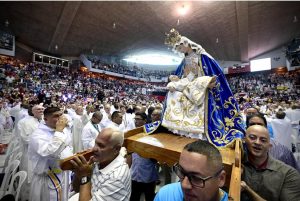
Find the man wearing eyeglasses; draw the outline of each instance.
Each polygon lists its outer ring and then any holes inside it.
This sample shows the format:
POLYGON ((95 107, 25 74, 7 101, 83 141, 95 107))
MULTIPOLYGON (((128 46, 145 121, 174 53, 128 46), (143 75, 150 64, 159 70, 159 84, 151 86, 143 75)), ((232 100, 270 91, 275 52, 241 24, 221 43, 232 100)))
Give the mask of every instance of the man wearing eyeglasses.
POLYGON ((222 164, 222 157, 218 149, 208 142, 199 140, 186 145, 180 156, 179 163, 174 166, 174 171, 179 178, 181 182, 174 183, 167 185, 160 189, 155 198, 155 201, 180 201, 184 200, 191 201, 228 201, 228 194, 220 189, 225 183, 226 174, 222 164))

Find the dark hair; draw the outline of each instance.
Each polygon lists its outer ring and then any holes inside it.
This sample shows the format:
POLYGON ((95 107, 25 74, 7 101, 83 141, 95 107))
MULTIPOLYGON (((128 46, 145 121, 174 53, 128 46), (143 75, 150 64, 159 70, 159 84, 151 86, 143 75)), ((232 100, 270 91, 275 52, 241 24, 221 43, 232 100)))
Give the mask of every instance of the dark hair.
POLYGON ((147 115, 144 113, 138 112, 134 115, 137 116, 141 116, 143 120, 147 121, 147 115))
POLYGON ((92 118, 94 118, 101 119, 102 121, 103 115, 100 111, 97 111, 93 113, 92 118))
POLYGON ((256 113, 260 113, 258 109, 255 107, 252 106, 248 108, 247 107, 246 111, 249 109, 254 109, 258 112, 256 113))
POLYGON ((286 113, 282 111, 278 111, 276 114, 276 118, 280 119, 284 119, 286 115, 286 113))
POLYGON ((28 115, 30 116, 34 116, 34 113, 33 115, 32 110, 33 106, 29 106, 28 111, 28 115))
POLYGON ((115 119, 118 115, 119 114, 122 112, 118 111, 114 111, 111 116, 111 119, 115 119))
POLYGON ((194 152, 203 155, 205 155, 207 158, 209 166, 212 166, 212 168, 217 169, 219 170, 222 166, 222 157, 218 149, 213 145, 207 141, 199 140, 196 141, 185 145, 184 150, 188 151, 189 152, 194 152))
POLYGON ((48 116, 56 112, 60 111, 60 108, 56 107, 47 107, 44 111, 44 116, 48 116))
POLYGON ((250 126, 249 123, 252 118, 257 117, 263 120, 263 121, 265 125, 263 126, 267 128, 267 121, 265 117, 264 118, 263 114, 259 113, 258 114, 254 114, 246 117, 246 127, 248 128, 250 126))
POLYGON ((150 106, 148 109, 148 116, 152 116, 151 115, 155 109, 154 107, 150 106))
POLYGON ((115 109, 118 110, 120 107, 119 103, 116 102, 113 104, 115 109))

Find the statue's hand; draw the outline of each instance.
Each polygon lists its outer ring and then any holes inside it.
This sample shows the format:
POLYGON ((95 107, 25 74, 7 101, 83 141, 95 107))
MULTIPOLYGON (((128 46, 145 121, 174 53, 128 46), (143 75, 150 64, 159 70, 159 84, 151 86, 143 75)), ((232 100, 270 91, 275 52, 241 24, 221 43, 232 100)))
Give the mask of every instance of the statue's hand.
POLYGON ((168 88, 170 92, 175 92, 176 91, 174 87, 170 87, 168 88))
POLYGON ((208 86, 209 89, 211 89, 215 87, 216 85, 217 76, 213 76, 208 86))
POLYGON ((174 75, 170 75, 169 77, 170 81, 176 81, 180 80, 178 76, 174 75))

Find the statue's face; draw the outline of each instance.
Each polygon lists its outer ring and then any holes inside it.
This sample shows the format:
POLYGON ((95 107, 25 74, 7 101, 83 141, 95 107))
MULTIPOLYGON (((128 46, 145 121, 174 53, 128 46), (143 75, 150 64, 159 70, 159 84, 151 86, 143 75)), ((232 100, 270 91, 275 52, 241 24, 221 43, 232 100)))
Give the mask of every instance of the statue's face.
POLYGON ((176 51, 181 52, 179 53, 184 53, 184 54, 188 52, 188 47, 187 47, 182 44, 181 44, 176 47, 176 51))

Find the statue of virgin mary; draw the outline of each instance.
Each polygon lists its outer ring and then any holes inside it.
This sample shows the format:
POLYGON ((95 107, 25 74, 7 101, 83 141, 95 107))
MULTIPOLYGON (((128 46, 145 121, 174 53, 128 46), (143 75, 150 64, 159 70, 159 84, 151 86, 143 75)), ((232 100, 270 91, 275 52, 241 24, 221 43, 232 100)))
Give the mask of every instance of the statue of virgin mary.
POLYGON ((182 135, 188 137, 208 140, 216 146, 226 146, 232 143, 235 138, 242 138, 244 133, 244 124, 240 114, 237 102, 233 95, 225 77, 220 67, 214 58, 210 55, 199 45, 185 37, 180 35, 175 29, 172 29, 166 38, 165 43, 173 47, 173 51, 184 55, 184 59, 178 67, 174 75, 169 76, 170 81, 167 86, 169 90, 165 103, 164 111, 162 119, 162 125, 171 131, 175 134, 182 135))

